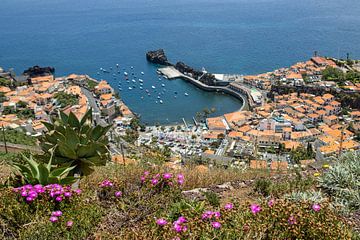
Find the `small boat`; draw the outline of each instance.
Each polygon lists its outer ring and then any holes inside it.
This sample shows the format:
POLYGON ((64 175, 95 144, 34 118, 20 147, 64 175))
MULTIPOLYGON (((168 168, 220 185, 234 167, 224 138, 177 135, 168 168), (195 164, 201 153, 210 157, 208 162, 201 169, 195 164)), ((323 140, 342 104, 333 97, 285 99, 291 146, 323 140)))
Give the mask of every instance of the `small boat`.
POLYGON ((163 87, 165 87, 165 84, 160 85, 163 87))
POLYGON ((119 91, 122 91, 122 88, 119 88, 119 91))
POLYGON ((156 101, 156 105, 158 102, 159 101, 156 101))
POLYGON ((159 79, 160 80, 162 80, 160 76, 159 79))
POLYGON ((142 75, 144 75, 144 72, 141 72, 142 75))
POLYGON ((128 80, 128 77, 126 75, 125 79, 128 80))
POLYGON ((123 75, 128 76, 128 73, 126 72, 123 73, 125 74, 123 75))
POLYGON ((177 98, 176 94, 174 97, 175 98, 177 98))
POLYGON ((119 66, 119 64, 116 64, 117 69, 119 66))
POLYGON ((132 82, 136 83, 136 80, 134 79, 133 78, 132 82))
POLYGON ((125 81, 128 83, 129 83, 129 80, 125 81))
POLYGON ((132 90, 132 88, 130 87, 127 89, 132 90))
POLYGON ((187 96, 190 94, 186 93, 183 95, 187 96))
POLYGON ((131 66, 131 70, 132 69, 135 67, 131 66))
POLYGON ((141 96, 141 100, 142 99, 145 97, 141 96))
POLYGON ((148 89, 144 90, 148 93, 149 93, 149 90, 148 89))
POLYGON ((100 71, 103 71, 103 68, 100 68, 100 71))
POLYGON ((115 72, 113 75, 114 76, 116 76, 115 72))
POLYGON ((153 86, 151 87, 154 89, 157 87, 153 86))
POLYGON ((98 76, 100 73, 101 72, 97 72, 98 76))
POLYGON ((148 92, 148 96, 151 96, 150 92, 149 94, 148 92))
POLYGON ((160 99, 162 97, 158 96, 157 98, 160 99))
POLYGON ((138 84, 141 86, 143 86, 143 83, 138 84))
POLYGON ((158 101, 161 103, 159 104, 163 104, 163 101, 162 100, 158 101))
POLYGON ((143 83, 143 80, 139 78, 139 82, 143 83))
POLYGON ((142 89, 144 88, 140 86, 139 88, 142 89))

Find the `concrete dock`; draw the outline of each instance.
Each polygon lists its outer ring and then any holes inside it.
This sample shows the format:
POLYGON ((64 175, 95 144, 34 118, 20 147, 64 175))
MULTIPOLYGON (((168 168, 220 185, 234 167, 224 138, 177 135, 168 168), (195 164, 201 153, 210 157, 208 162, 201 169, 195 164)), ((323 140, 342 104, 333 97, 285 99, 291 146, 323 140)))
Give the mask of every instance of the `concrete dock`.
POLYGON ((174 68, 176 67, 171 66, 169 67, 159 68, 158 70, 161 74, 165 76, 169 79, 179 78, 183 76, 183 74, 176 69, 174 68))

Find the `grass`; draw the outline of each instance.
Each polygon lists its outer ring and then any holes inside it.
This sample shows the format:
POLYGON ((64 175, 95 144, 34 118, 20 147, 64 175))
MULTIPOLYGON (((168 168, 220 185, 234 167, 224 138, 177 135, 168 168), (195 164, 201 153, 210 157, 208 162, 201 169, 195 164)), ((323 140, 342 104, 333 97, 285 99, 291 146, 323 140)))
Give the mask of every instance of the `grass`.
MULTIPOLYGON (((34 137, 26 135, 23 131, 20 131, 11 129, 7 129, 6 131, 5 129, 5 137, 7 142, 9 143, 26 145, 31 146, 35 146, 37 142, 37 139, 34 137)), ((4 136, 2 131, 0 134, 1 136, 0 138, 2 142, 4 136)))

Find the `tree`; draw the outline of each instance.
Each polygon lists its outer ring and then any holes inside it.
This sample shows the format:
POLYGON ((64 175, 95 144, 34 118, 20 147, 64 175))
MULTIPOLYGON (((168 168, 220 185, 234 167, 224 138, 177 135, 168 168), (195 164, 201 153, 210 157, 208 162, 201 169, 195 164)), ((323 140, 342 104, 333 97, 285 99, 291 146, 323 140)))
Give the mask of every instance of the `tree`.
POLYGON ((77 105, 78 104, 78 100, 77 96, 70 94, 68 94, 64 92, 60 92, 56 93, 54 97, 55 97, 56 101, 57 101, 61 108, 63 108, 67 106, 77 105))
POLYGON ((108 147, 107 148, 108 140, 106 134, 111 127, 112 126, 103 127, 99 125, 93 126, 92 111, 90 108, 80 121, 72 112, 68 115, 60 111, 60 117, 53 120, 53 123, 43 122, 48 131, 39 138, 40 142, 40 146, 45 153, 44 156, 48 160, 53 153, 53 164, 71 166, 75 166, 75 168, 71 170, 70 174, 78 174, 82 176, 91 174, 94 170, 94 166, 104 166, 110 159, 110 155, 108 147))

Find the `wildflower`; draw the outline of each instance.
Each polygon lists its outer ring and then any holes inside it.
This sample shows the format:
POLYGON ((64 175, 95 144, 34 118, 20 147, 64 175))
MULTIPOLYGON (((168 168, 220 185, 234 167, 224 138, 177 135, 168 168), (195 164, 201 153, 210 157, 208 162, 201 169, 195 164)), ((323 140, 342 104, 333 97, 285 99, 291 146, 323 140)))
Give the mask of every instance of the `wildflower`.
POLYGON ((321 174, 318 172, 314 173, 315 178, 316 177, 319 177, 321 174))
POLYGON ((31 202, 35 199, 29 196, 27 198, 26 196, 26 201, 31 202))
POLYGON ((145 178, 146 180, 145 176, 141 176, 140 179, 142 183, 145 182, 145 178))
POLYGON ((218 222, 212 222, 211 224, 213 228, 217 229, 221 228, 221 224, 218 222))
POLYGON ((71 228, 73 225, 73 221, 68 221, 67 220, 66 227, 71 228))
POLYGON ((48 219, 52 222, 53 222, 53 223, 58 221, 58 217, 54 216, 52 216, 48 219))
POLYGON ((60 210, 52 212, 52 216, 58 217, 62 216, 62 212, 60 210))
POLYGON ((288 223, 291 225, 296 224, 296 220, 294 216, 290 216, 288 220, 288 223))
POLYGON ((250 207, 252 213, 255 214, 256 214, 261 211, 261 207, 260 206, 256 204, 252 204, 250 207))
POLYGON ((182 226, 182 231, 185 232, 189 229, 188 228, 187 226, 182 226))
POLYGON ((167 221, 165 219, 161 218, 156 220, 156 224, 160 226, 163 226, 167 224, 167 221))
POLYGON ((22 197, 25 197, 29 194, 25 191, 22 191, 21 194, 22 197))
POLYGON ((179 224, 174 224, 173 229, 178 233, 182 232, 182 226, 179 224))
POLYGON ((183 179, 184 181, 184 175, 182 174, 178 174, 177 177, 178 181, 179 179, 183 179))
POLYGON ((170 173, 165 173, 164 175, 163 173, 163 178, 166 179, 170 179, 172 176, 172 174, 170 173))
POLYGON ((182 179, 178 179, 177 182, 180 186, 181 185, 184 183, 184 180, 182 179))
POLYGON ((214 212, 215 219, 216 218, 220 218, 221 215, 220 212, 214 212))
POLYGON ((179 224, 186 223, 187 222, 186 218, 182 216, 180 216, 176 222, 181 223, 179 224))
POLYGON ((145 171, 144 174, 146 176, 147 176, 151 173, 149 171, 145 171))
POLYGON ((82 190, 81 189, 77 189, 76 188, 75 193, 80 194, 81 194, 82 190))
POLYGON ((325 164, 324 163, 323 168, 330 168, 330 165, 329 164, 325 164))
POLYGON ((268 202, 268 206, 271 208, 274 204, 275 200, 274 199, 270 199, 268 202))
POLYGON ((115 195, 114 193, 115 197, 117 197, 117 198, 122 196, 122 192, 121 191, 117 191, 116 193, 115 191, 115 195))
POLYGON ((227 203, 224 207, 225 210, 229 210, 233 209, 233 204, 231 203, 227 203))
POLYGON ((70 192, 65 192, 64 195, 66 197, 71 197, 72 193, 70 192))
POLYGON ((320 211, 321 208, 319 204, 313 204, 312 207, 312 209, 316 212, 320 211))
POLYGON ((58 202, 60 202, 64 199, 60 196, 59 196, 54 199, 58 202))
POLYGON ((105 181, 101 182, 100 187, 112 187, 113 185, 113 183, 109 180, 103 180, 105 181))
POLYGON ((159 172, 158 175, 157 173, 154 177, 154 179, 158 179, 160 176, 159 172))
POLYGON ((158 183, 158 179, 152 179, 151 181, 152 185, 156 185, 158 183))

